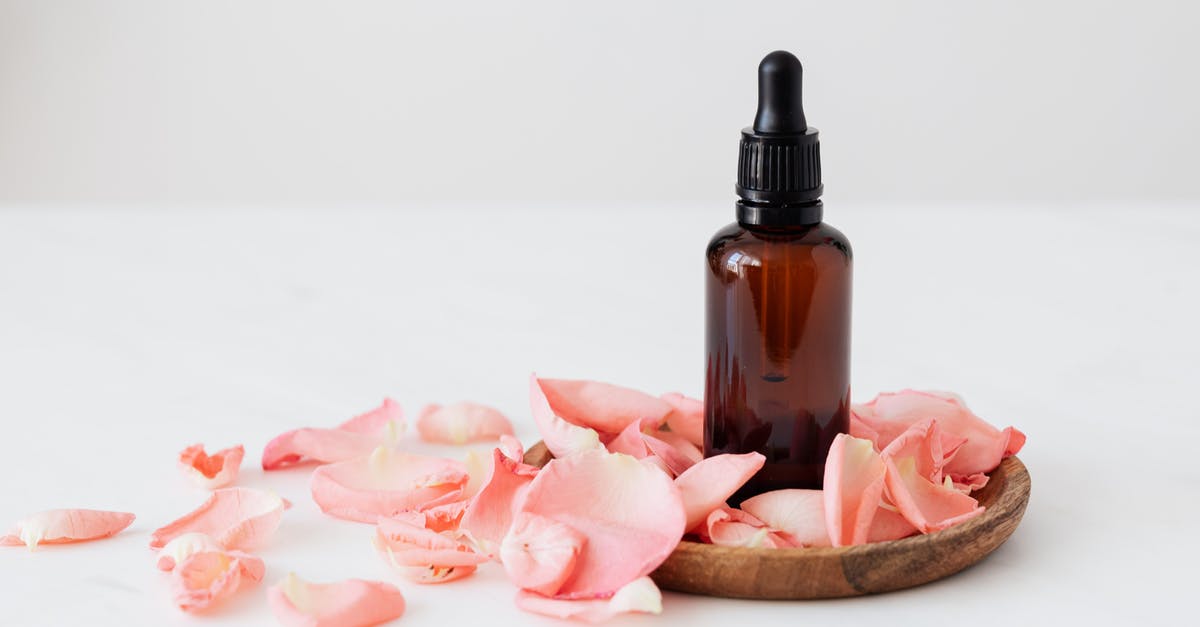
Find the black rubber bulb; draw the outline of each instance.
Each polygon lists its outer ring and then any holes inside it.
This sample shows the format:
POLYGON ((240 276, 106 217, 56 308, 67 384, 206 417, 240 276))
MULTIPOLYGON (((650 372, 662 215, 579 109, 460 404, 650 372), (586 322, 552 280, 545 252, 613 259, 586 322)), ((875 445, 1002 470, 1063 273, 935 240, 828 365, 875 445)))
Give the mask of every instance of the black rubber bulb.
POLYGON ((802 77, 803 71, 801 63, 794 55, 785 51, 776 51, 767 55, 761 62, 758 69, 758 106, 753 128, 756 133, 784 134, 803 134, 808 129, 802 106, 802 77))

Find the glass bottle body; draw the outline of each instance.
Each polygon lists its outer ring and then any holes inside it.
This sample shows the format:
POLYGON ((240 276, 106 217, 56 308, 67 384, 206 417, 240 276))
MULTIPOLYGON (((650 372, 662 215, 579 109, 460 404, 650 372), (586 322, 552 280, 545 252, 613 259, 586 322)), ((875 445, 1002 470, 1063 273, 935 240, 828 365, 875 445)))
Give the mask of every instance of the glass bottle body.
POLYGON ((779 488, 822 488, 825 458, 834 437, 849 428, 852 251, 845 236, 825 223, 768 227, 735 223, 717 232, 707 248, 707 354, 705 400, 705 456, 756 451, 767 457, 764 467, 730 501, 736 505, 749 496, 779 488))

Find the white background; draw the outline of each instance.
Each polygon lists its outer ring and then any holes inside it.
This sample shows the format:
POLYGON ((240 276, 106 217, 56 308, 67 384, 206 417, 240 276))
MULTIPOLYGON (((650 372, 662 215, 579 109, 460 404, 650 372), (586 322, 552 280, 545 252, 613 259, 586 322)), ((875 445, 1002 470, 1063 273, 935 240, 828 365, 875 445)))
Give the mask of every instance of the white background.
POLYGON ((174 455, 190 443, 247 445, 244 484, 273 488, 296 503, 264 556, 270 585, 292 570, 309 579, 380 578, 400 584, 411 605, 401 624, 554 624, 516 611, 499 568, 442 587, 419 587, 394 577, 369 546, 370 527, 322 517, 307 495, 305 470, 263 474, 256 465, 263 443, 284 429, 336 423, 392 394, 414 415, 423 402, 469 399, 495 404, 511 416, 527 444, 536 439, 524 398, 527 372, 613 381, 654 392, 700 393, 703 357, 702 253, 709 235, 730 220, 737 131, 753 118, 754 66, 769 49, 790 48, 807 63, 809 120, 823 131, 828 220, 846 232, 855 247, 854 397, 910 386, 958 390, 987 420, 1024 429, 1034 498, 1014 538, 982 564, 942 583, 848 602, 754 603, 666 594, 664 616, 630 618, 616 624, 918 624, 1181 623, 1192 604, 1200 479, 1194 460, 1200 433, 1192 393, 1197 373, 1197 162, 1196 9, 1189 4, 1015 3, 993 6, 858 4, 703 7, 612 3, 592 8, 330 3, 0 2, 0 526, 50 506, 133 510, 139 521, 115 539, 69 547, 0 550, 0 625, 271 624, 261 585, 208 618, 175 611, 147 544, 149 532, 203 500, 175 473, 174 455))

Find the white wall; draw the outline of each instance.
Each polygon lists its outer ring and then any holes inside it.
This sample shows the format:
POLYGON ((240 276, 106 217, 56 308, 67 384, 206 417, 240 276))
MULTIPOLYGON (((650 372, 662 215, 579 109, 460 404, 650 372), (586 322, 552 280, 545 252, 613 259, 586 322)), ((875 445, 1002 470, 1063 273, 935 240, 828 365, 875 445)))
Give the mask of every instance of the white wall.
POLYGON ((106 2, 0 0, 0 206, 70 204, 339 206, 376 205, 417 208, 441 202, 550 204, 563 207, 630 201, 711 205, 731 200, 738 130, 753 119, 755 63, 772 48, 790 48, 806 63, 808 120, 822 130, 829 202, 959 203, 1049 200, 1069 203, 1200 201, 1194 174, 1200 165, 1199 10, 1195 2, 607 2, 465 3, 121 0, 106 2))

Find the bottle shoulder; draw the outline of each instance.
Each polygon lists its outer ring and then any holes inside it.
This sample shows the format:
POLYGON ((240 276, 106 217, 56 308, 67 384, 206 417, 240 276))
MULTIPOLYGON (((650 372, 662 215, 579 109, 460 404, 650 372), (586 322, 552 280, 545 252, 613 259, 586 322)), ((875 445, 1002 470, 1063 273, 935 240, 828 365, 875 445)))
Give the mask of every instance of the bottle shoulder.
POLYGON ((781 247, 812 248, 820 248, 827 247, 835 249, 848 261, 852 259, 853 253, 849 240, 841 231, 824 222, 804 227, 772 228, 750 227, 734 222, 716 232, 709 242, 706 253, 709 258, 728 256, 736 252, 744 256, 748 255, 758 257, 768 248, 777 249, 781 247))

